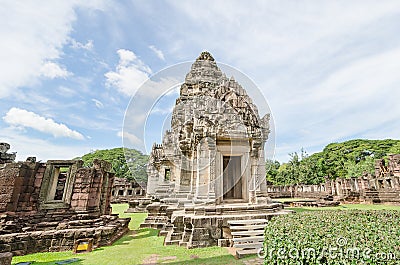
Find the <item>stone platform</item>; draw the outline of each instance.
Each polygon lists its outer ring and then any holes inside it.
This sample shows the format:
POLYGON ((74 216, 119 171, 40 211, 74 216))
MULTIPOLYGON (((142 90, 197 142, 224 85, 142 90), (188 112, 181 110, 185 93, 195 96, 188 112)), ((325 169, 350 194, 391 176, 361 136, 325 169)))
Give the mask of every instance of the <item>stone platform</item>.
POLYGON ((146 212, 146 206, 152 203, 152 200, 148 198, 137 198, 128 201, 129 205, 129 208, 124 212, 127 213, 141 213, 146 212))
MULTIPOLYGON (((23 255, 40 252, 68 251, 73 249, 75 241, 79 239, 93 239, 93 244, 94 248, 111 244, 129 231, 128 226, 130 218, 120 218, 116 215, 108 215, 92 219, 90 218, 76 219, 69 217, 69 221, 53 222, 40 222, 36 224, 29 223, 17 231, 0 235, 0 252, 10 252, 15 256, 23 255)), ((15 226, 15 219, 12 221, 8 221, 2 224, 3 228, 15 226)))
POLYGON ((264 203, 256 204, 240 203, 236 203, 216 205, 186 205, 182 208, 175 205, 168 205, 161 203, 153 203, 147 207, 149 214, 144 223, 140 224, 142 228, 146 227, 160 229, 160 235, 166 236, 164 245, 177 245, 189 248, 219 246, 223 247, 232 245, 232 237, 230 227, 230 221, 261 219, 269 220, 274 216, 284 214, 293 213, 283 209, 282 203, 264 203))

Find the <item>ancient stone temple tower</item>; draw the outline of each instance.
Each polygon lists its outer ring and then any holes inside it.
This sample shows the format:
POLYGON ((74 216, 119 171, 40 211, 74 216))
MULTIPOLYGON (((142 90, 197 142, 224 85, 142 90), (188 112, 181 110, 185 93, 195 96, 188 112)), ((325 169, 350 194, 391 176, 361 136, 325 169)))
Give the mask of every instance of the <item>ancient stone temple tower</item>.
POLYGON ((180 89, 180 95, 174 107, 171 122, 171 129, 165 133, 162 144, 154 144, 152 150, 148 167, 148 176, 147 195, 160 199, 147 206, 148 215, 141 227, 150 227, 160 229, 160 235, 166 235, 164 245, 174 244, 190 248, 212 246, 235 246, 239 256, 250 253, 255 254, 263 243, 263 227, 272 216, 288 213, 281 203, 275 203, 268 199, 265 174, 264 146, 270 132, 268 114, 260 118, 257 108, 243 87, 232 78, 227 78, 217 65, 213 57, 207 52, 203 52, 193 64, 180 89), (236 232, 237 229, 247 229, 251 232, 246 231, 236 232), (241 242, 249 243, 237 246, 241 242))
POLYGON ((255 203, 266 195, 264 146, 269 134, 269 113, 260 118, 257 108, 242 86, 232 78, 227 78, 217 65, 210 53, 203 51, 192 66, 180 88, 180 95, 173 110, 170 130, 165 133, 162 144, 153 144, 148 171, 149 176, 147 190, 148 195, 168 200, 180 199, 197 203, 203 202, 220 204, 237 202, 242 203, 255 203))

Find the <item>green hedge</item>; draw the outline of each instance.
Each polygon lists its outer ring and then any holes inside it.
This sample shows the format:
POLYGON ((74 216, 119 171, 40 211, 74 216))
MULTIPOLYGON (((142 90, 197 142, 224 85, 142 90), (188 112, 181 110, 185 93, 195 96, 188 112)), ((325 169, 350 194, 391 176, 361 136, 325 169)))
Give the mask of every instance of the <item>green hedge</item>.
POLYGON ((400 264, 400 211, 365 211, 351 210, 349 211, 333 211, 307 212, 275 217, 270 221, 265 231, 265 242, 264 246, 265 264, 381 264, 400 264))

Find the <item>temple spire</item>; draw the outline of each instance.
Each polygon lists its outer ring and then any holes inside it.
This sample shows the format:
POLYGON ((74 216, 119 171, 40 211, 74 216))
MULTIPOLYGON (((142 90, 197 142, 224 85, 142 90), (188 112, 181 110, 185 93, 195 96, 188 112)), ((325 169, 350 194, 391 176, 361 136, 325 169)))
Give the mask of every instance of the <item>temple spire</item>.
POLYGON ((200 55, 196 60, 196 61, 201 60, 205 61, 206 60, 211 61, 215 61, 212 55, 207 51, 203 51, 200 55))

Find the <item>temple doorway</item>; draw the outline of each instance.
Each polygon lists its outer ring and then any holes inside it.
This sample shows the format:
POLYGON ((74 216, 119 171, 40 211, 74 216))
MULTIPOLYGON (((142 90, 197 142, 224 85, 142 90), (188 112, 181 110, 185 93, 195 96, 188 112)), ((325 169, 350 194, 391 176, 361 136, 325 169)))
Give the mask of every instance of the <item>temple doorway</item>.
POLYGON ((223 198, 224 200, 239 199, 243 199, 242 190, 241 162, 241 156, 223 156, 223 194, 224 192, 223 198))

